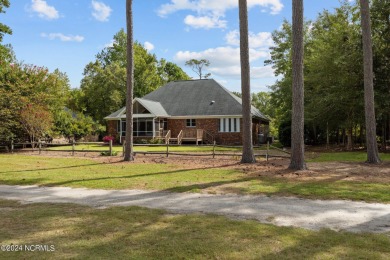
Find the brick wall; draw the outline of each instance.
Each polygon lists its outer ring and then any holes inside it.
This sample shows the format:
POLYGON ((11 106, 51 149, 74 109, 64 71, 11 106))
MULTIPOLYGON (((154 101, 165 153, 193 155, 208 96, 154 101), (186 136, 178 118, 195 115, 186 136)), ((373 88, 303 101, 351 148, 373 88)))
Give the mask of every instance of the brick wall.
MULTIPOLYGON (((172 137, 177 137, 180 131, 186 129, 202 129, 207 131, 214 136, 215 140, 217 144, 228 145, 242 145, 242 134, 241 136, 242 128, 242 118, 240 121, 240 133, 227 133, 219 132, 219 118, 213 119, 196 119, 196 127, 186 127, 186 119, 167 119, 168 128, 171 132, 172 137)), ((117 126, 117 121, 113 120, 107 121, 107 131, 108 135, 114 136, 116 141, 118 137, 117 126)), ((253 119, 253 140, 254 144, 258 144, 258 133, 262 130, 260 126, 261 121, 253 119)), ((139 139, 151 139, 149 138, 143 137, 139 139)), ((138 139, 135 136, 134 139, 138 139)))
POLYGON ((107 123, 107 133, 109 136, 113 136, 115 138, 114 141, 116 142, 120 139, 116 139, 119 138, 119 133, 117 131, 117 122, 119 121, 115 120, 108 120, 107 123))
POLYGON ((186 127, 186 119, 168 119, 168 129, 171 130, 172 137, 176 137, 181 130, 188 129, 202 129, 208 131, 212 135, 213 135, 217 144, 232 145, 242 144, 242 140, 241 133, 219 133, 219 118, 213 119, 196 119, 196 127, 186 127))

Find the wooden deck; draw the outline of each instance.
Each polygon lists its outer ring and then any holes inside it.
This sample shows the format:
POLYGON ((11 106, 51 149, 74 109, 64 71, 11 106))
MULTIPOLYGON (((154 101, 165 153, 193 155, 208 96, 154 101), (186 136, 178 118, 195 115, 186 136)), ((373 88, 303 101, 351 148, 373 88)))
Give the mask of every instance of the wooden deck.
MULTIPOLYGON (((195 142, 196 144, 197 145, 205 141, 204 137, 207 132, 202 129, 183 129, 185 130, 181 130, 177 137, 172 136, 170 130, 168 131, 158 132, 158 136, 154 137, 165 141, 165 143, 174 144, 181 144, 184 142, 195 142)), ((209 134, 208 135, 212 138, 210 139, 214 138, 209 134)))

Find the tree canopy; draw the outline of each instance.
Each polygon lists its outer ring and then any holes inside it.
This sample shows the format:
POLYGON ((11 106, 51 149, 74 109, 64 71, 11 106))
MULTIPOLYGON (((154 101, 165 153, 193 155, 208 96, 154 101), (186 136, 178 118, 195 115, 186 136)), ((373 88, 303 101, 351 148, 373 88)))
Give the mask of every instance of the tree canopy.
POLYGON ((207 68, 210 64, 210 61, 206 59, 199 59, 201 60, 195 59, 191 59, 187 61, 186 61, 185 65, 191 67, 192 70, 198 75, 199 79, 206 79, 210 77, 211 75, 211 73, 205 73, 204 70, 206 66, 207 68))
MULTIPOLYGON (((80 112, 83 108, 85 112, 96 120, 103 123, 103 118, 113 111, 117 110, 125 105, 126 85, 126 63, 127 65, 126 53, 127 35, 123 29, 113 36, 113 45, 104 49, 96 55, 96 60, 87 64, 84 70, 84 76, 82 80, 80 89, 83 94, 78 96, 83 100, 77 101, 80 112)), ((134 42, 134 97, 141 97, 151 92, 170 81, 190 79, 188 75, 179 67, 175 64, 162 59, 158 60, 156 55, 149 53, 141 43, 134 42)))
MULTIPOLYGON (((305 55, 304 59, 305 109, 305 127, 310 130, 305 131, 305 142, 310 143, 325 142, 327 134, 332 142, 345 143, 350 149, 354 142, 364 142, 364 100, 362 36, 359 5, 344 1, 340 7, 331 11, 325 10, 313 21, 305 21, 304 38, 305 55)), ((388 21, 390 10, 387 1, 373 0, 371 8, 374 49, 374 79, 375 95, 377 100, 376 107, 379 117, 379 126, 383 125, 383 129, 379 129, 378 133, 385 132, 383 139, 389 138, 389 87, 389 59, 390 25, 388 21)), ((291 120, 291 85, 292 81, 291 66, 292 29, 290 23, 285 21, 280 29, 274 32, 272 36, 275 44, 271 49, 271 59, 264 63, 274 66, 275 73, 279 78, 275 84, 271 86, 271 104, 274 111, 274 117, 278 125, 285 125, 284 122, 291 120)))
MULTIPOLYGON (((0 42, 2 42, 4 34, 12 34, 12 31, 10 27, 2 23, 0 23, 0 42)), ((4 8, 9 8, 10 4, 9 0, 0 0, 0 13, 5 13, 5 12, 4 8)))

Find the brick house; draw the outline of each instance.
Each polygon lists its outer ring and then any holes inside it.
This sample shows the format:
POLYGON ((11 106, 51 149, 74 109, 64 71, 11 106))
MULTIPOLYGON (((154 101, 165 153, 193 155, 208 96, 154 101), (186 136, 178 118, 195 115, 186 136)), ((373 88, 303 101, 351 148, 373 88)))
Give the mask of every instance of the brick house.
MULTIPOLYGON (((158 138, 170 143, 176 143, 180 144, 184 142, 207 143, 211 143, 215 140, 217 144, 233 145, 242 143, 242 100, 227 90, 213 79, 203 79, 201 80, 177 81, 171 82, 141 98, 135 98, 133 108, 133 131, 134 139, 145 139, 158 138)), ((121 142, 125 139, 126 120, 125 107, 104 118, 108 121, 108 134, 114 137, 121 142)), ((252 106, 253 143, 259 143, 259 136, 268 136, 268 131, 269 119, 260 112, 259 110, 252 106)))

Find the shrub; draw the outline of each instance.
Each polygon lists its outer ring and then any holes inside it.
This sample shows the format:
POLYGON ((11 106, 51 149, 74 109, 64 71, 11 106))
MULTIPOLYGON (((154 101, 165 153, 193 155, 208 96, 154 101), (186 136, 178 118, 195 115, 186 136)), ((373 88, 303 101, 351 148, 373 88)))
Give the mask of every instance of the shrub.
POLYGON ((148 140, 144 139, 135 139, 134 142, 136 144, 148 144, 148 140))
POLYGON ((150 139, 149 142, 149 144, 163 144, 164 143, 162 139, 150 139))
POLYGON ((279 127, 279 142, 285 147, 290 147, 291 145, 291 121, 289 120, 284 120, 286 121, 282 121, 279 127))
MULTIPOLYGON (((110 156, 110 152, 108 151, 103 151, 102 153, 101 151, 101 156, 110 156)), ((118 154, 118 152, 116 151, 112 151, 112 156, 117 156, 118 154)))
POLYGON ((116 139, 114 137, 110 136, 104 136, 102 140, 104 141, 102 142, 109 143, 111 139, 113 141, 116 139))

